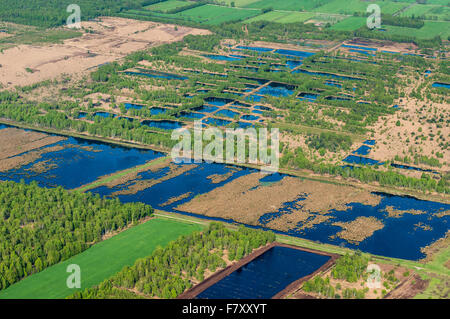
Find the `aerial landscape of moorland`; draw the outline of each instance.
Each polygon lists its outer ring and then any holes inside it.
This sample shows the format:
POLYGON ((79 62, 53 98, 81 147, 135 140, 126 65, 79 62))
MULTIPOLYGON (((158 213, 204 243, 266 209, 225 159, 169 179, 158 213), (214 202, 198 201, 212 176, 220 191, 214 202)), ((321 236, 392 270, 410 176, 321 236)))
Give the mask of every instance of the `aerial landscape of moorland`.
POLYGON ((223 299, 450 299, 450 281, 450 4, 447 0, 195 0, 1 0, 0 13, 0 299, 180 299, 184 300, 223 299))

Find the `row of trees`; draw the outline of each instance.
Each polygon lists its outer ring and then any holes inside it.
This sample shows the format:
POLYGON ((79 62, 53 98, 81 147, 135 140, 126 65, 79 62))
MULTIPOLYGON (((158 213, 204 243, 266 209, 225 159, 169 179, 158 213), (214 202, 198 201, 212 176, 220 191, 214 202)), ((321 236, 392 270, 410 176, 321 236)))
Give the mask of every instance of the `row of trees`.
POLYGON ((196 283, 204 280, 205 271, 215 272, 217 268, 222 268, 226 266, 225 257, 231 261, 240 259, 249 254, 255 249, 275 240, 275 233, 258 230, 253 230, 242 226, 236 231, 232 231, 217 223, 211 223, 207 230, 181 237, 177 240, 172 242, 165 248, 157 248, 151 256, 137 260, 133 266, 125 268, 111 278, 105 281, 98 286, 73 294, 70 298, 94 299, 108 297, 120 297, 123 290, 135 290, 149 296, 163 298, 174 298, 196 283))
POLYGON ((50 189, 38 187, 36 182, 28 184, 5 181, 0 183, 0 290, 6 288, 21 279, 34 273, 39 272, 47 267, 69 258, 83 251, 92 245, 102 240, 102 236, 109 232, 117 231, 152 214, 153 210, 150 206, 139 203, 121 204, 119 200, 102 199, 99 195, 94 196, 90 193, 70 192, 60 187, 50 189))

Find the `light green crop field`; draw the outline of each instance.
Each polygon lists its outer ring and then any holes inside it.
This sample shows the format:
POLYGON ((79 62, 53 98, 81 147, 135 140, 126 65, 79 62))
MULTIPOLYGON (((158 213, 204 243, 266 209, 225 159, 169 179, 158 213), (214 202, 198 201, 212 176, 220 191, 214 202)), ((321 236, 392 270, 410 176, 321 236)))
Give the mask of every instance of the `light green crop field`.
POLYGON ((271 8, 275 10, 279 10, 298 11, 300 10, 307 11, 326 4, 334 0, 281 0, 283 1, 277 0, 262 0, 257 2, 253 2, 245 7, 252 8, 257 8, 261 9, 266 8, 271 8))
POLYGON ((271 11, 266 13, 249 19, 243 22, 248 23, 256 21, 269 21, 281 23, 287 23, 302 22, 310 19, 316 15, 314 13, 306 12, 297 12, 275 11, 271 11))
POLYGON ((349 17, 335 24, 331 27, 332 30, 345 31, 353 31, 358 29, 363 26, 367 24, 367 18, 363 17, 349 17))
POLYGON ((450 31, 448 27, 448 22, 429 21, 425 21, 425 23, 423 27, 419 29, 395 26, 382 26, 387 30, 386 32, 390 34, 406 36, 415 36, 421 39, 430 39, 434 37, 439 35, 443 39, 447 39, 450 35, 450 31))
POLYGON ((61 263, 54 265, 19 282, 0 292, 0 299, 27 299, 42 298, 49 299, 64 298, 73 293, 78 289, 68 289, 66 282, 69 275, 66 271, 68 265, 75 264, 79 265, 81 270, 81 289, 91 287, 112 276, 126 266, 131 266, 138 259, 148 256, 159 246, 163 246, 183 235, 203 229, 203 225, 193 224, 160 218, 155 218, 137 226, 133 227, 95 245, 83 252, 61 263))
POLYGON ((216 25, 220 24, 224 22, 246 19, 260 14, 259 10, 225 7, 207 4, 202 6, 183 11, 172 15, 177 18, 181 18, 185 20, 212 25, 216 25))
POLYGON ((194 2, 185 1, 173 0, 169 0, 167 1, 161 2, 147 6, 146 5, 145 9, 153 11, 165 12, 176 9, 185 7, 192 4, 194 2))
POLYGON ((416 16, 420 16, 426 13, 432 9, 436 7, 436 5, 431 5, 415 4, 413 5, 401 13, 401 16, 409 17, 413 16, 418 17, 416 16))
POLYGON ((358 0, 347 0, 343 1, 339 0, 333 0, 333 1, 314 9, 314 11, 318 12, 329 13, 352 14, 356 12, 363 13, 367 12, 367 7, 372 3, 378 4, 380 7, 382 13, 391 14, 395 13, 403 8, 408 6, 408 3, 388 1, 369 2, 358 0))
POLYGON ((236 7, 244 7, 252 3, 260 1, 261 0, 216 0, 216 3, 228 6, 231 6, 231 3, 234 2, 236 7))

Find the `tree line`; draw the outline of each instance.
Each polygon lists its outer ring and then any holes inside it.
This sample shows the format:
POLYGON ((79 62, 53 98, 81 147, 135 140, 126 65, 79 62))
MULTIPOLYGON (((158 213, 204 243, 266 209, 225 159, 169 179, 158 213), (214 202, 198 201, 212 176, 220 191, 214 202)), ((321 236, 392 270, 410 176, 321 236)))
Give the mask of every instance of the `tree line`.
POLYGON ((219 269, 226 267, 226 260, 237 261, 249 254, 254 250, 275 240, 275 233, 251 229, 241 226, 236 230, 229 230, 222 224, 213 221, 205 231, 183 236, 169 244, 164 248, 159 247, 150 256, 138 260, 130 267, 126 266, 118 273, 97 286, 74 293, 68 298, 81 299, 89 299, 134 297, 138 298, 142 294, 146 297, 155 297, 167 299, 176 297, 195 284, 204 280, 206 272, 214 272, 219 269), (138 293, 134 295, 133 291, 138 293))

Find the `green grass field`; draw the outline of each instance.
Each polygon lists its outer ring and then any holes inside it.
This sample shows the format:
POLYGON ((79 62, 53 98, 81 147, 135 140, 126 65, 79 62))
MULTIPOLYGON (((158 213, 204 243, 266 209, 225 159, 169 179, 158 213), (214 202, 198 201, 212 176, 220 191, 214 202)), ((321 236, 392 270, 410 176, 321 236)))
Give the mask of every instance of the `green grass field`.
POLYGON ((271 11, 266 13, 249 19, 243 22, 250 23, 256 21, 271 21, 281 23, 286 23, 303 22, 310 19, 316 15, 314 13, 306 12, 297 12, 275 11, 271 11))
POLYGON ((448 22, 425 21, 425 25, 419 29, 403 27, 393 26, 383 26, 387 31, 385 32, 395 35, 410 36, 414 36, 420 39, 430 39, 434 37, 439 35, 443 39, 447 39, 450 35, 450 30, 448 27, 448 22))
POLYGON ((259 15, 262 11, 254 9, 234 8, 215 5, 208 4, 186 10, 173 14, 160 13, 155 11, 145 10, 130 10, 124 13, 120 16, 129 17, 133 17, 133 15, 150 18, 152 17, 157 17, 179 21, 183 20, 207 25, 218 25, 225 22, 243 20, 259 15))
POLYGON ((370 2, 358 0, 347 0, 343 1, 339 0, 334 0, 322 6, 316 8, 313 10, 317 12, 328 13, 334 13, 347 14, 351 15, 356 12, 362 13, 366 13, 367 8, 369 4, 374 3, 379 5, 382 13, 392 14, 400 10, 408 5, 408 3, 388 1, 382 1, 370 2))
POLYGON ((345 31, 353 31, 367 24, 367 18, 363 17, 349 17, 335 24, 331 27, 332 30, 345 31))
POLYGON ((210 25, 216 25, 220 24, 224 22, 246 19, 260 14, 260 10, 253 10, 247 9, 226 7, 222 7, 208 4, 203 6, 198 7, 184 11, 174 14, 178 17, 181 17, 186 20, 189 20, 210 25))
POLYGON ((410 7, 403 12, 402 11, 401 16, 409 17, 413 16, 417 17, 422 15, 434 8, 437 6, 433 5, 414 4, 414 5, 410 7))
POLYGON ((261 9, 266 8, 271 8, 275 10, 300 11, 301 10, 307 11, 326 4, 334 0, 281 0, 283 1, 277 0, 262 0, 260 1, 254 2, 246 6, 248 8, 257 8, 261 9))
POLYGON ((125 266, 134 264, 136 259, 149 256, 157 246, 163 246, 182 235, 203 229, 202 225, 194 224, 161 218, 157 218, 131 228, 111 238, 97 244, 85 251, 65 261, 50 267, 19 282, 0 292, 0 299, 7 299, 16 298, 23 299, 42 298, 49 299, 64 298, 77 290, 67 288, 66 281, 70 274, 66 272, 67 266, 71 264, 78 264, 81 269, 81 279, 82 289, 94 286, 118 272, 125 266))
POLYGON ((173 0, 169 0, 167 1, 161 2, 151 5, 145 7, 146 10, 162 12, 165 13, 171 10, 182 8, 190 5, 194 2, 186 1, 173 0))

